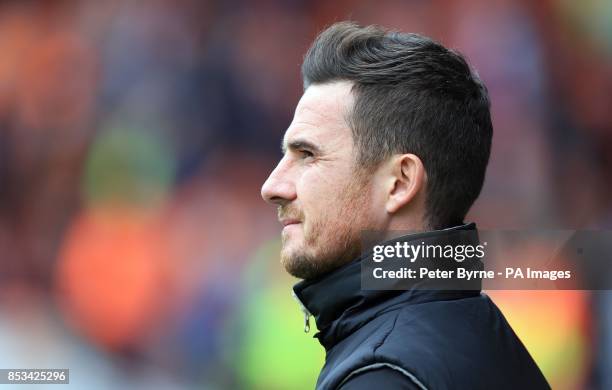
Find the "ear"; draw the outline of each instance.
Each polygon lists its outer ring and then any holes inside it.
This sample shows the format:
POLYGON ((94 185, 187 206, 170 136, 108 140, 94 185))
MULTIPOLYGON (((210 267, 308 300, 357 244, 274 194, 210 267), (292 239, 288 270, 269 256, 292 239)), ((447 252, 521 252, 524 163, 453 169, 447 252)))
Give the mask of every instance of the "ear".
POLYGON ((419 157, 413 154, 404 154, 395 157, 392 162, 391 173, 392 171, 392 185, 388 197, 386 205, 386 209, 388 213, 395 213, 403 207, 415 199, 416 195, 424 188, 426 176, 424 165, 419 157))

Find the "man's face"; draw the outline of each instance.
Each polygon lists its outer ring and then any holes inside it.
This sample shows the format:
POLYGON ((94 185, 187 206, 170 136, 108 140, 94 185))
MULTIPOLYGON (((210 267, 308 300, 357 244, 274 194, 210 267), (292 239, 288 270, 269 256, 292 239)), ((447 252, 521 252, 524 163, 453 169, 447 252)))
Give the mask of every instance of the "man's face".
POLYGON ((263 185, 261 192, 266 201, 277 205, 279 219, 283 226, 282 239, 281 262, 290 274, 303 279, 311 279, 339 267, 359 254, 360 231, 371 224, 370 181, 355 170, 355 158, 356 152, 351 132, 345 118, 353 102, 349 81, 309 86, 296 107, 294 118, 286 132, 283 141, 284 156, 263 185))

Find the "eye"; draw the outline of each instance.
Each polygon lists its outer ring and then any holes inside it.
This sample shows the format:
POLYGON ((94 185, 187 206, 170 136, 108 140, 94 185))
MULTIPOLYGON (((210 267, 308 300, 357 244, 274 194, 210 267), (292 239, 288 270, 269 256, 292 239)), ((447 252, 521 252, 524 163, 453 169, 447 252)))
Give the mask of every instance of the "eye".
POLYGON ((307 150, 301 149, 303 150, 299 150, 299 154, 300 153, 302 158, 309 158, 314 157, 313 153, 308 150, 307 150))

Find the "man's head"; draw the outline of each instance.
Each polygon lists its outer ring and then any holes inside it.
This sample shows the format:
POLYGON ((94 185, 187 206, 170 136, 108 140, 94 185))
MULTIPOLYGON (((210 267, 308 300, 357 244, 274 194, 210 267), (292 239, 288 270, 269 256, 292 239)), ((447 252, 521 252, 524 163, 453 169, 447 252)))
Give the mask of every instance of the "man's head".
POLYGON ((351 23, 337 23, 321 33, 307 53, 302 68, 305 92, 297 106, 294 118, 283 139, 284 156, 262 187, 262 198, 279 206, 279 218, 284 225, 281 258, 286 269, 295 276, 307 279, 321 275, 349 261, 359 253, 360 231, 366 229, 438 229, 460 224, 481 190, 489 156, 492 134, 488 97, 485 87, 460 55, 427 38, 414 34, 388 32, 373 26, 361 27, 351 23))

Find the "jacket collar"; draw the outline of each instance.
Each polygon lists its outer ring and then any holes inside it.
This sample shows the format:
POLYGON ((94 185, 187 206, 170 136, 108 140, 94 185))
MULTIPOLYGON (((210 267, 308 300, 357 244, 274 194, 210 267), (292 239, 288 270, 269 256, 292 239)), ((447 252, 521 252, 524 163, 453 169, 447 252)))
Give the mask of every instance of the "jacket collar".
MULTIPOLYGON (((340 341, 381 313, 398 309, 406 305, 433 301, 459 299, 480 294, 480 287, 476 290, 459 291, 455 290, 418 289, 412 288, 406 291, 400 290, 361 290, 361 260, 365 257, 361 257, 319 278, 301 281, 293 287, 294 295, 303 307, 306 317, 306 331, 308 331, 308 319, 310 315, 314 316, 319 332, 315 335, 323 346, 328 350, 340 341)), ((459 231, 474 231, 470 243, 478 242, 477 232, 475 223, 471 223, 442 230, 413 234, 394 239, 410 242, 416 240, 431 240, 442 241, 454 232, 459 231)), ((368 253, 362 256, 372 256, 368 253)))

